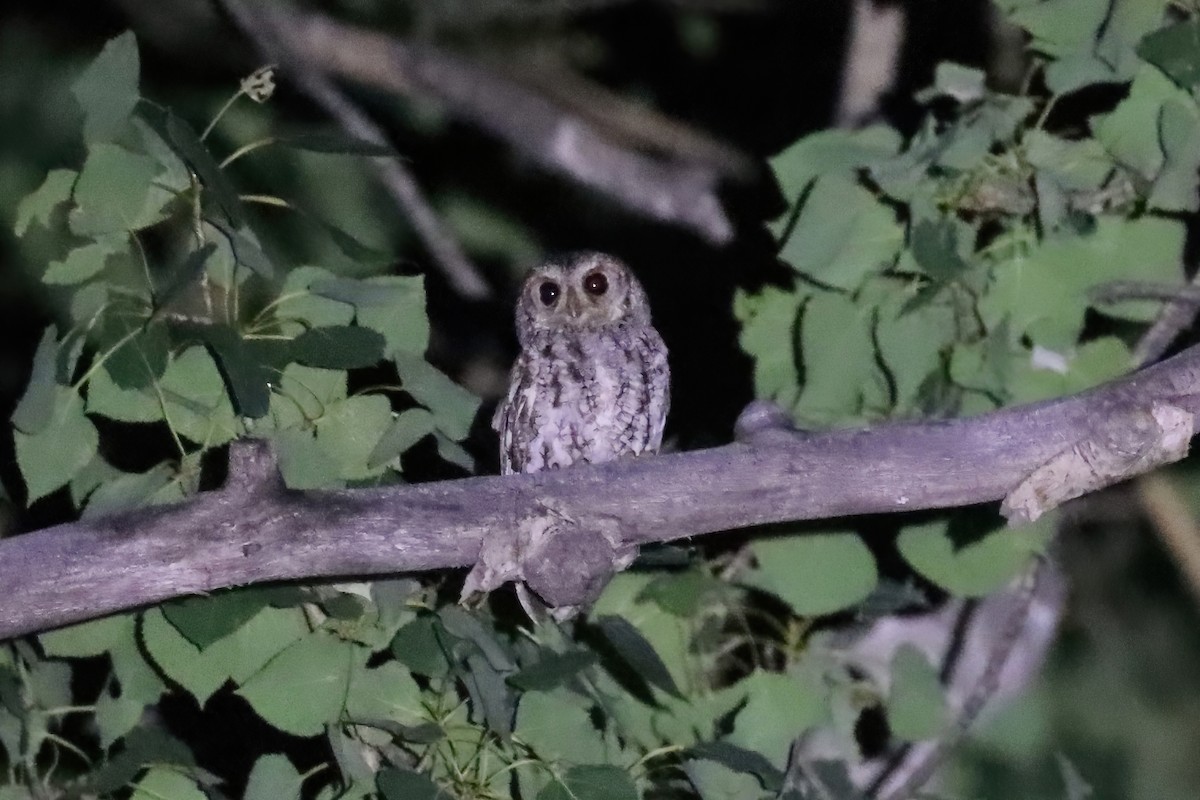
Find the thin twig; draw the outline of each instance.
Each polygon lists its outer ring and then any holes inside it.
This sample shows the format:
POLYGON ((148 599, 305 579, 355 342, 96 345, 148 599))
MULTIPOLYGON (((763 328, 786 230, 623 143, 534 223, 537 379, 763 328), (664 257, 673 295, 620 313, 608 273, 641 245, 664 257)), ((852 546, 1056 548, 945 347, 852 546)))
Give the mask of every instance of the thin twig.
MULTIPOLYGON (((902 765, 906 777, 899 785, 887 792, 870 795, 881 800, 905 800, 916 795, 936 773, 946 758, 965 737, 984 709, 992 700, 1002 687, 1001 679, 1017 644, 1021 641, 1026 622, 1047 572, 1051 568, 1047 558, 1037 558, 1024 575, 1014 608, 1005 618, 982 672, 960 707, 952 725, 923 752, 919 761, 902 765)), ((877 779, 876 786, 881 786, 897 773, 893 771, 877 779)))
POLYGON ((1169 301, 1151 327, 1142 337, 1134 351, 1134 362, 1140 367, 1154 362, 1162 358, 1176 338, 1194 322, 1199 306, 1186 298, 1193 288, 1200 290, 1200 271, 1196 272, 1188 287, 1180 287, 1180 293, 1178 297, 1169 301))
MULTIPOLYGON (((1140 281, 1113 281, 1099 285, 1089 292, 1089 298, 1092 302, 1103 303, 1112 303, 1133 300, 1144 300, 1177 302, 1195 313, 1196 305, 1200 303, 1200 285, 1196 284, 1182 285, 1140 281)), ((1143 364, 1155 359, 1140 358, 1138 363, 1143 364)), ((1190 317, 1184 325, 1190 325, 1190 317)))
POLYGON ((1200 528, 1195 515, 1181 496, 1179 491, 1166 476, 1154 473, 1141 477, 1135 484, 1140 504, 1151 522, 1153 528, 1178 566, 1186 584, 1196 601, 1200 603, 1200 528))
MULTIPOLYGON (((243 31, 266 57, 290 66, 295 83, 334 118, 347 133, 373 144, 387 144, 387 138, 382 129, 355 105, 312 60, 305 57, 275 26, 274 15, 258 13, 241 0, 220 0, 243 31)), ((465 298, 479 300, 490 296, 491 290, 454 236, 430 205, 413 175, 395 158, 380 157, 371 160, 382 183, 413 226, 428 251, 456 291, 465 298)))

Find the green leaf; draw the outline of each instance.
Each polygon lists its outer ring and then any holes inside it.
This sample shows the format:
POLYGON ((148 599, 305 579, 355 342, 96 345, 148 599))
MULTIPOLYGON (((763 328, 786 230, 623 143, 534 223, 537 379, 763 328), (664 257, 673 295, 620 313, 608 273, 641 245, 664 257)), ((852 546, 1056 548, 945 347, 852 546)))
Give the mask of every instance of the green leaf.
POLYGON ((329 407, 347 397, 347 376, 345 371, 313 368, 290 362, 284 369, 273 392, 271 402, 271 417, 277 429, 310 427, 311 423, 325 414, 329 407))
POLYGON ((461 677, 464 686, 467 690, 470 703, 471 721, 478 725, 483 725, 507 742, 512 729, 516 698, 514 693, 506 683, 504 674, 478 652, 466 656, 461 677))
POLYGON ((54 409, 54 400, 58 390, 56 382, 56 366, 59 350, 56 327, 52 325, 45 330, 35 352, 30 376, 26 389, 11 418, 14 426, 19 432, 29 435, 37 434, 45 428, 52 418, 54 409))
POLYGON ((168 621, 195 646, 202 650, 235 631, 261 611, 269 603, 269 598, 261 592, 250 589, 220 591, 211 595, 179 599, 163 604, 160 609, 168 621))
POLYGON ((118 698, 104 691, 96 700, 94 714, 94 718, 101 747, 108 748, 135 728, 143 716, 147 704, 139 700, 129 699, 123 694, 118 698))
POLYGON ((161 672, 193 695, 201 706, 229 679, 239 685, 283 650, 310 633, 305 619, 300 609, 279 609, 267 607, 228 636, 202 650, 190 642, 170 623, 158 608, 144 613, 141 631, 146 651, 161 672))
POLYGON ((1010 14, 1011 21, 1028 31, 1033 38, 1033 48, 1050 56, 1062 56, 1091 49, 1098 34, 1107 17, 1108 4, 1095 2, 1095 0, 1048 0, 1044 2, 1024 5, 1010 14))
POLYGON ((1171 212, 1191 212, 1200 208, 1200 195, 1197 188, 1197 173, 1200 169, 1200 112, 1195 104, 1172 100, 1163 104, 1159 119, 1159 133, 1164 156, 1164 165, 1152 185, 1147 204, 1154 209, 1171 212))
POLYGON ((75 207, 69 215, 70 231, 79 236, 97 236, 141 229, 157 221, 162 207, 150 194, 151 185, 163 168, 153 157, 133 153, 114 144, 98 143, 92 145, 74 188, 75 207))
POLYGON ((538 793, 537 800, 638 800, 639 794, 628 773, 619 767, 608 765, 582 765, 570 767, 560 778, 556 778, 538 793))
POLYGON ((489 626, 485 625, 479 616, 472 614, 457 605, 448 605, 438 612, 439 619, 444 629, 455 637, 472 643, 496 670, 510 672, 516 670, 516 663, 508 647, 489 626))
POLYGON ((308 366, 343 370, 373 366, 383 358, 385 343, 384 337, 375 331, 364 327, 341 326, 312 328, 306 331, 292 341, 290 345, 290 352, 295 361, 308 366))
MULTIPOLYGON (((169 363, 170 349, 170 337, 166 324, 154 323, 147 326, 115 350, 110 352, 105 362, 105 368, 116 385, 122 389, 131 390, 141 389, 151 385, 163 375, 169 363)), ((141 321, 135 321, 128 324, 137 325, 141 321)))
POLYGON ((115 646, 117 642, 133 635, 133 614, 119 614, 112 616, 78 624, 39 634, 38 639, 46 656, 53 658, 64 658, 73 657, 84 658, 102 655, 115 646))
POLYGON ((259 757, 251 770, 242 800, 295 800, 299 798, 302 786, 302 777, 288 758, 283 754, 269 753, 259 757))
POLYGON ((676 697, 682 696, 669 670, 653 647, 636 627, 623 617, 611 615, 597 617, 593 622, 608 642, 632 670, 637 675, 650 685, 676 697))
POLYGON ((875 307, 864 304, 857 304, 845 295, 829 292, 820 292, 813 295, 804 306, 800 328, 800 340, 804 366, 802 387, 796 414, 809 422, 826 423, 882 414, 890 401, 886 379, 876 362, 876 350, 871 328, 875 307))
POLYGON ((58 207, 69 200, 78 175, 74 170, 56 169, 48 172, 42 184, 33 192, 22 199, 16 209, 14 231, 17 236, 24 236, 32 222, 37 222, 45 227, 49 226, 52 214, 58 207))
POLYGON ((154 120, 165 130, 166 137, 180 155, 193 169, 206 189, 210 191, 235 228, 243 225, 245 218, 244 209, 236 190, 190 125, 169 111, 159 118, 154 120))
POLYGON ((370 669, 361 667, 353 673, 346 699, 346 713, 350 720, 368 722, 383 718, 413 729, 426 725, 430 720, 422 705, 423 700, 420 688, 407 669, 395 661, 389 661, 370 669))
POLYGON ((1024 567, 1033 555, 1042 551, 1052 532, 1050 520, 1054 515, 1047 515, 1031 525, 1016 529, 1001 527, 1002 522, 996 517, 971 515, 966 517, 944 518, 904 526, 897 539, 897 546, 902 556, 921 575, 956 595, 972 597, 983 596, 1001 587, 1024 567))
POLYGON ((87 383, 87 401, 86 406, 88 413, 97 414, 115 420, 125 422, 153 422, 163 419, 163 408, 157 397, 149 390, 126 390, 119 387, 106 368, 101 368, 93 373, 87 383))
POLYGON ((155 281, 154 300, 156 307, 160 309, 168 307, 187 290, 194 287, 203 280, 209 260, 218 249, 218 243, 209 241, 198 248, 187 253, 182 259, 173 264, 167 275, 155 281))
POLYGON ((157 191, 163 192, 165 197, 173 197, 192 188, 192 174, 187 165, 166 140, 162 133, 141 116, 134 116, 132 121, 142 145, 141 151, 157 160, 165 171, 155 182, 157 191))
POLYGON ((927 103, 938 97, 948 97, 960 103, 967 104, 981 100, 986 96, 985 77, 984 71, 952 62, 941 62, 936 65, 933 86, 917 94, 918 102, 927 103))
POLYGON ((413 408, 401 412, 394 420, 373 449, 368 459, 367 465, 370 470, 392 462, 423 438, 435 430, 434 416, 425 408, 413 408))
MULTIPOLYGON (((761 788, 760 782, 750 775, 737 772, 715 761, 703 760, 689 760, 683 763, 684 771, 702 800, 744 800, 756 798, 762 800, 768 796, 761 788)), ((785 795, 789 800, 791 795, 785 795)))
POLYGON ((550 692, 533 692, 522 695, 517 709, 515 733, 521 740, 529 745, 540 758, 551 763, 570 764, 593 764, 609 762, 608 749, 600 732, 592 722, 587 702, 580 696, 563 689, 550 692))
POLYGON ((180 772, 161 766, 153 766, 135 785, 130 800, 207 800, 207 797, 194 779, 180 772))
POLYGON ((128 252, 128 240, 125 234, 111 234, 102 236, 93 242, 70 251, 62 261, 51 262, 42 277, 43 282, 50 285, 71 285, 85 282, 102 271, 111 255, 128 252))
POLYGON ((923 392, 932 374, 941 384, 947 357, 958 334, 955 310, 949 303, 932 302, 907 311, 902 296, 896 293, 890 303, 880 308, 875 335, 879 355, 891 378, 895 396, 894 413, 900 417, 922 413, 923 392))
POLYGON ((889 728, 895 736, 903 740, 916 741, 932 738, 940 732, 946 720, 946 706, 945 693, 939 679, 938 672, 918 648, 910 644, 903 644, 894 654, 891 664, 892 679, 887 704, 887 716, 889 728))
POLYGON ((451 669, 446 650, 439 639, 436 628, 441 623, 435 615, 426 615, 419 617, 403 626, 394 637, 391 647, 392 652, 398 661, 417 673, 432 678, 442 677, 451 669))
POLYGON ((246 681, 237 693, 246 699, 261 717, 276 728, 296 736, 314 736, 320 734, 326 725, 337 720, 340 715, 351 675, 355 665, 368 655, 359 646, 323 631, 316 631, 287 648, 246 681), (297 702, 297 698, 304 698, 304 702, 297 702))
POLYGON ((1193 18, 1161 29, 1147 35, 1139 43, 1135 51, 1141 58, 1153 64, 1165 73, 1176 83, 1184 89, 1190 89, 1200 81, 1200 19, 1193 18))
POLYGON ((139 56, 136 40, 132 32, 127 31, 107 42, 103 49, 72 86, 71 90, 84 112, 84 141, 90 143, 111 139, 122 131, 139 100, 139 56))
POLYGON ((931 278, 943 282, 953 281, 970 268, 969 263, 962 253, 964 247, 969 252, 974 239, 974 232, 956 217, 942 216, 935 220, 922 220, 914 226, 911 235, 910 247, 915 260, 931 278))
POLYGON ((209 219, 209 223, 227 239, 238 265, 243 266, 267 280, 272 280, 275 271, 274 266, 265 253, 256 235, 247 225, 230 226, 219 220, 209 219))
POLYGON ((272 439, 272 446, 278 459, 280 472, 286 486, 291 489, 302 490, 339 487, 344 485, 338 464, 319 444, 314 433, 306 430, 287 429, 276 432, 272 439))
POLYGON ((199 334, 208 344, 218 363, 223 380, 241 415, 255 419, 265 416, 270 411, 270 385, 276 378, 289 355, 290 348, 277 340, 245 338, 228 325, 208 325, 198 329, 199 334))
POLYGON ((842 610, 864 600, 877 585, 878 574, 873 555, 857 534, 852 532, 802 533, 757 540, 749 547, 757 562, 756 568, 747 574, 746 583, 769 592, 783 600, 800 616, 816 616, 842 610))
POLYGON ((866 277, 890 266, 903 243, 903 230, 896 220, 894 212, 853 180, 838 175, 828 175, 818 179, 806 199, 794 229, 782 248, 780 258, 798 271, 820 282, 847 290, 856 290, 866 277))
POLYGON ((309 328, 342 326, 350 324, 354 318, 355 310, 352 304, 320 293, 316 288, 334 280, 333 274, 326 270, 315 267, 300 267, 290 271, 285 279, 275 311, 275 316, 285 334, 296 336, 309 328))
POLYGON ((711 602, 714 595, 719 595, 728 588, 728 584, 710 575, 707 570, 694 568, 658 575, 638 596, 639 600, 650 600, 663 610, 674 616, 684 619, 690 618, 699 613, 703 607, 711 602))
POLYGON ((702 742, 686 751, 688 757, 713 761, 737 772, 750 774, 756 777, 763 788, 776 793, 782 788, 785 776, 783 772, 775 767, 767 758, 760 753, 745 749, 726 741, 702 742))
POLYGON ((1189 94, 1176 86, 1158 70, 1148 65, 1143 65, 1138 71, 1130 87, 1128 96, 1118 104, 1112 112, 1091 118, 1091 124, 1095 137, 1117 161, 1137 171, 1145 180, 1153 180, 1163 163, 1163 154, 1157 127, 1149 121, 1158 119, 1162 105, 1172 100, 1186 104, 1193 103, 1189 94))
POLYGON ((234 439, 240 428, 222 376, 211 356, 203 346, 192 346, 174 358, 164 374, 159 387, 166 402, 167 418, 177 432, 195 442, 216 446, 234 439))
POLYGON ((441 791, 429 777, 421 773, 389 766, 378 773, 377 784, 379 791, 386 800, 444 800, 449 800, 452 796, 441 791))
POLYGON ((883 125, 877 125, 855 131, 843 130, 824 130, 807 135, 770 160, 770 166, 785 196, 789 199, 798 198, 807 186, 818 176, 833 173, 851 176, 855 170, 867 168, 882 163, 899 151, 902 142, 897 130, 883 125))
MULTIPOLYGON (((1073 347, 1082 329, 1084 312, 1089 303, 1088 292, 1092 286, 1136 274, 1139 279, 1182 284, 1183 276, 1184 225, 1175 220, 1145 216, 1131 221, 1103 215, 1096 219, 1095 229, 1086 235, 1063 234, 1047 239, 1025 257, 1015 257, 993 267, 993 280, 977 309, 987 328, 993 329, 1007 318, 1015 335, 1027 334, 1036 343, 1058 351, 1073 347)), ((1158 303, 1128 301, 1103 307, 1106 314, 1136 321, 1150 321, 1157 313, 1158 303)))
POLYGON ((357 323, 383 335, 386 341, 385 353, 389 356, 404 353, 424 354, 429 344, 430 328, 426 311, 426 295, 423 277, 383 276, 368 279, 364 282, 369 292, 382 299, 386 297, 387 303, 371 302, 355 302, 357 323))
MULTIPOLYGON (((162 730, 145 727, 135 729, 125 738, 123 749, 85 777, 83 790, 108 796, 124 789, 150 764, 159 764, 143 777, 143 782, 155 772, 178 774, 163 765, 189 766, 194 764, 194 759, 188 747, 162 730)), ((143 793, 138 800, 162 800, 163 796, 175 798, 175 794, 147 797, 143 793)), ((157 788, 168 789, 167 781, 161 779, 155 783, 157 788)), ((192 796, 185 792, 182 796, 188 799, 192 796)))
POLYGON ((802 681, 796 676, 756 671, 740 682, 748 698, 746 704, 736 715, 733 732, 727 737, 729 742, 741 748, 762 754, 776 769, 784 769, 792 742, 807 729, 823 721, 826 715, 824 695, 816 687, 816 680, 802 681))
POLYGON ((1026 358, 1018 361, 1010 379, 1010 400, 1014 403, 1029 403, 1075 393, 1095 386, 1128 372, 1132 364, 1132 354, 1127 345, 1115 336, 1105 336, 1080 345, 1076 352, 1063 355, 1035 347, 1033 352, 1026 358))
POLYGON ((94 424, 85 416, 83 402, 77 393, 67 387, 55 386, 50 420, 38 433, 31 435, 15 429, 14 438, 16 458, 27 488, 27 503, 30 504, 63 486, 97 454, 99 437, 94 424))
POLYGON ((797 322, 804 299, 804 294, 786 291, 772 287, 765 287, 760 294, 751 295, 739 290, 734 300, 734 315, 742 325, 738 344, 754 359, 754 388, 756 397, 772 400, 784 408, 791 408, 798 398, 800 377, 797 333, 797 322))
POLYGON ((345 480, 362 480, 381 474, 386 467, 369 467, 370 456, 392 421, 391 405, 387 399, 379 394, 353 397, 330 405, 324 415, 316 421, 316 440, 322 449, 337 466, 338 475, 345 480))
POLYGON ((460 441, 466 439, 481 402, 479 398, 453 381, 422 358, 407 353, 397 352, 393 356, 404 390, 420 403, 430 409, 437 427, 453 440, 460 441))
POLYGON ((508 682, 514 686, 527 691, 547 691, 563 685, 570 681, 582 671, 596 664, 599 660, 593 652, 584 650, 574 650, 566 653, 548 653, 536 662, 508 677, 508 682))
MULTIPOLYGON (((175 470, 170 464, 162 463, 142 473, 123 473, 117 477, 106 480, 87 496, 87 502, 82 515, 83 519, 92 519, 119 511, 151 504, 163 489, 173 484, 176 476, 175 470)), ((182 488, 177 499, 182 499, 182 488)))
POLYGON ((1052 176, 1056 184, 1069 191, 1093 191, 1100 188, 1111 173, 1115 165, 1101 143, 1091 138, 1076 140, 1063 139, 1039 129, 1033 129, 1023 133, 1022 142, 1025 159, 1042 174, 1052 176))

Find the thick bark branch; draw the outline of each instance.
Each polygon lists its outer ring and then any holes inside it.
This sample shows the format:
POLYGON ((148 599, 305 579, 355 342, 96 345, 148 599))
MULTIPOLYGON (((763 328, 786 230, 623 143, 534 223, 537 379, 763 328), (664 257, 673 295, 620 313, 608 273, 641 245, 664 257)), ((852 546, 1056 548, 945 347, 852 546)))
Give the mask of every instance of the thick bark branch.
MULTIPOLYGON (((775 522, 957 506, 999 500, 1062 454, 1123 431, 1143 430, 1154 409, 1166 407, 1193 414, 1200 412, 1200 346, 1158 365, 1080 395, 961 420, 895 424, 870 429, 809 434, 772 428, 752 430, 748 441, 706 450, 519 476, 477 478, 372 490, 291 492, 265 476, 261 448, 233 462, 227 487, 176 506, 143 509, 104 519, 66 524, 0 541, 0 584, 5 590, 0 616, 0 638, 11 637, 177 596, 262 581, 407 572, 475 565, 485 536, 503 536, 548 513, 588 530, 604 530, 629 546, 775 522)), ((1131 459, 1128 475, 1103 475, 1106 483, 1153 468, 1154 459, 1131 459)), ((1114 437, 1122 447, 1129 437, 1114 437)))

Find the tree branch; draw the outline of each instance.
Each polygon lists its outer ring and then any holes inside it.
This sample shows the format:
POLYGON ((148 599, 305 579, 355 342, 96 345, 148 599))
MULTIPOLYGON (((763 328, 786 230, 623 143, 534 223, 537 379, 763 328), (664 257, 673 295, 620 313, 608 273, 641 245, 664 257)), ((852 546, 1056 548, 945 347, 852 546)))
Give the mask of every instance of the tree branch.
MULTIPOLYGON (((1155 366, 1079 395, 966 419, 885 425, 871 429, 810 434, 780 430, 758 431, 749 441, 701 451, 627 460, 522 476, 486 477, 368 490, 293 492, 262 476, 262 457, 233 459, 227 487, 179 505, 141 509, 107 518, 66 524, 0 541, 0 582, 7 600, 0 609, 0 639, 24 634, 178 596, 262 581, 407 572, 476 565, 485 537, 505 535, 552 508, 557 519, 614 537, 626 547, 781 521, 948 507, 999 500, 1066 453, 1092 446, 1115 431, 1145 433, 1154 410, 1167 407, 1192 416, 1200 411, 1200 346, 1155 366)), ((1154 459, 1131 459, 1127 475, 1102 474, 1096 487, 1154 468, 1154 459)), ((1130 437, 1116 436, 1116 446, 1127 446, 1130 437)), ((544 570, 542 583, 554 581, 544 570)))
MULTIPOLYGON (((659 156, 625 147, 605 136, 591 121, 561 108, 541 93, 497 74, 495 70, 431 46, 401 41, 316 14, 299 12, 282 4, 262 4, 258 17, 268 21, 281 42, 326 72, 396 94, 422 96, 440 102, 449 112, 501 139, 535 164, 603 193, 634 212, 666 223, 686 227, 714 244, 726 244, 733 238, 733 226, 716 193, 725 171, 707 156, 698 159, 659 156)), ((745 167, 741 161, 727 166, 735 173, 745 167)))
MULTIPOLYGON (((343 94, 315 63, 281 36, 270 21, 274 15, 261 15, 254 10, 256 5, 233 0, 220 0, 237 24, 263 54, 292 68, 296 84, 332 116, 347 133, 371 143, 386 144, 387 138, 382 129, 343 94)), ((373 158, 372 163, 381 182, 408 219, 429 253, 457 292, 463 297, 474 300, 485 299, 490 295, 490 289, 457 240, 427 201, 415 177, 395 158, 373 158)))

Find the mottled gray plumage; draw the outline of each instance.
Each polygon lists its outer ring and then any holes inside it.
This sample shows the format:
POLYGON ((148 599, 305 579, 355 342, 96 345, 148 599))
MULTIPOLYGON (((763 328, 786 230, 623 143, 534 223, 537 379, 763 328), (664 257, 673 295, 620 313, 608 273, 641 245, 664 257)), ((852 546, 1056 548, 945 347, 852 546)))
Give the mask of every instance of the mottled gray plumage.
POLYGON ((652 325, 646 293, 628 267, 617 259, 599 252, 575 253, 538 266, 525 281, 517 304, 516 323, 521 352, 511 371, 508 394, 496 410, 492 425, 500 433, 500 460, 502 474, 543 471, 580 462, 597 463, 659 450, 669 402, 669 372, 666 346, 652 325))

